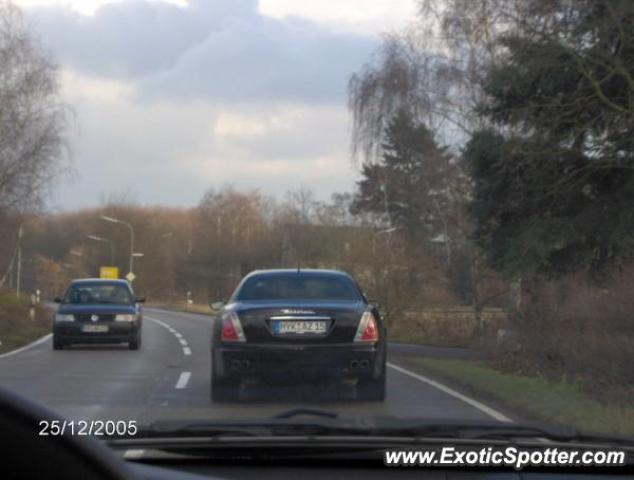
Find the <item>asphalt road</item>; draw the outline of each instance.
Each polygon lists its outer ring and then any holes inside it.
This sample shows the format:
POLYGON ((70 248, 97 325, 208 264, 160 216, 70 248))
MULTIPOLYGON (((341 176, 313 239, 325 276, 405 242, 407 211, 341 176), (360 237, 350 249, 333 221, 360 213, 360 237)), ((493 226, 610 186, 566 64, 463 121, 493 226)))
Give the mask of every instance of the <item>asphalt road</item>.
POLYGON ((208 316, 146 308, 143 332, 143 345, 139 351, 131 351, 125 346, 86 346, 53 352, 50 337, 13 354, 0 356, 0 384, 39 402, 69 419, 137 420, 142 425, 157 419, 213 418, 263 418, 297 406, 311 406, 338 412, 343 415, 387 414, 402 417, 472 419, 510 421, 503 413, 434 381, 407 367, 407 356, 425 354, 424 348, 391 345, 388 358, 387 397, 385 402, 355 402, 353 391, 293 386, 271 390, 254 389, 246 392, 244 400, 235 404, 213 404, 209 400, 210 366, 209 341, 212 318, 208 316))

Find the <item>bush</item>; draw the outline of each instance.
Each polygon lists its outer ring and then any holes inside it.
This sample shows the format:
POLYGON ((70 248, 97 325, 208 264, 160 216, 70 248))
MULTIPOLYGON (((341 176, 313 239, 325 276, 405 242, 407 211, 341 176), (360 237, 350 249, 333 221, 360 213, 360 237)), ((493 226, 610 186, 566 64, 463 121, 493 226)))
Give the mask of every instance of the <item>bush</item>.
POLYGON ((51 311, 46 307, 39 305, 35 307, 35 315, 31 319, 30 310, 30 302, 28 298, 23 296, 16 297, 15 292, 10 290, 0 290, 0 340, 2 343, 0 346, 0 352, 5 352, 28 343, 50 332, 50 327, 51 311))
POLYGON ((634 370, 630 367, 632 353, 634 349, 634 322, 631 317, 634 310, 634 264, 613 275, 611 280, 600 285, 579 276, 555 283, 544 284, 534 293, 535 297, 526 308, 519 329, 521 348, 511 357, 507 356, 503 359, 521 368, 566 381, 579 381, 603 396, 626 400, 634 383, 634 370))

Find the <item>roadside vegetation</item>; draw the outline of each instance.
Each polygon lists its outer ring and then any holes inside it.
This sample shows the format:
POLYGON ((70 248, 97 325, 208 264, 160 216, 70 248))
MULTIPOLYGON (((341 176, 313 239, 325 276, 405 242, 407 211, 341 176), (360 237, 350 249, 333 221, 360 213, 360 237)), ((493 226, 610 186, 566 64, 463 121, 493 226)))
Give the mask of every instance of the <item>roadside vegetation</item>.
MULTIPOLYGON (((397 190, 384 147, 391 123, 407 114, 415 128, 426 128, 437 143, 445 146, 470 180, 461 202, 465 216, 445 217, 449 238, 468 240, 470 274, 459 276, 467 285, 477 325, 472 345, 488 350, 493 360, 489 367, 508 374, 541 378, 585 392, 602 405, 621 405, 631 401, 633 379, 629 360, 634 344, 631 292, 634 285, 634 218, 631 207, 634 202, 634 4, 626 0, 579 0, 575 2, 538 0, 422 0, 418 19, 403 31, 388 36, 374 58, 351 78, 349 99, 354 121, 353 142, 357 158, 380 184, 382 193, 397 190), (488 332, 480 314, 497 292, 483 292, 479 280, 489 277, 492 271, 503 278, 508 288, 507 320, 503 328, 488 332)), ((601 418, 614 427, 596 407, 584 413, 574 400, 567 408, 586 419, 601 418)), ((411 144, 410 155, 431 158, 430 151, 411 144)), ((394 208, 383 202, 388 222, 395 226, 394 208)), ((552 389, 562 403, 571 399, 568 390, 552 389)), ((432 182, 434 169, 417 170, 432 182)), ((631 426, 631 414, 614 416, 631 426)), ((436 182, 437 192, 450 191, 436 182)), ((419 220, 427 225, 428 213, 419 220)))
POLYGON ((502 371, 484 363, 480 364, 470 361, 424 358, 415 358, 410 362, 421 367, 426 371, 461 390, 498 405, 509 412, 513 412, 525 419, 552 424, 556 423, 574 427, 584 432, 613 434, 629 436, 634 435, 634 408, 629 400, 621 403, 600 401, 576 382, 557 381, 540 376, 502 371))
POLYGON ((0 290, 0 354, 4 353, 28 344, 49 333, 51 329, 52 311, 44 306, 38 305, 31 311, 30 300, 24 296, 16 297, 15 292, 7 290, 0 290))
POLYGON ((30 317, 28 295, 15 297, 22 280, 21 242, 26 220, 41 212, 47 196, 56 179, 68 166, 65 150, 65 129, 69 112, 59 96, 56 65, 29 30, 20 10, 10 2, 0 0, 0 342, 0 352, 5 352, 30 342, 50 331, 50 317, 43 307, 35 307, 33 319, 30 317))
POLYGON ((147 303, 146 307, 163 309, 176 311, 183 312, 193 313, 207 315, 214 315, 215 312, 208 305, 202 304, 189 304, 185 302, 179 303, 175 302, 173 303, 147 303))

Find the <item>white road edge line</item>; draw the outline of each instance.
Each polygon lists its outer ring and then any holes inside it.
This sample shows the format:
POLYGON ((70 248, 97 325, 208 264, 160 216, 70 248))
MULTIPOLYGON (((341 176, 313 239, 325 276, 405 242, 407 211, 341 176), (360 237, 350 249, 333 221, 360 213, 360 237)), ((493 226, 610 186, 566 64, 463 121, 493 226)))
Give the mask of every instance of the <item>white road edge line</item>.
POLYGON ((178 380, 175 386, 175 389, 183 389, 186 387, 189 380, 191 376, 191 372, 187 371, 183 371, 180 375, 178 380))
POLYGON ((53 334, 49 333, 31 343, 14 350, 7 352, 3 354, 0 354, 0 358, 2 358, 10 356, 16 354, 47 341, 52 335, 53 334))
POLYGON ((502 422, 513 423, 513 420, 502 413, 486 405, 436 381, 389 362, 387 362, 387 366, 397 371, 438 389, 449 395, 466 403, 497 420, 502 422))
POLYGON ((184 340, 182 335, 166 323, 160 320, 150 317, 146 315, 145 318, 158 324, 162 326, 172 333, 175 337, 177 341, 181 344, 184 355, 191 355, 191 349, 187 346, 187 342, 184 340))

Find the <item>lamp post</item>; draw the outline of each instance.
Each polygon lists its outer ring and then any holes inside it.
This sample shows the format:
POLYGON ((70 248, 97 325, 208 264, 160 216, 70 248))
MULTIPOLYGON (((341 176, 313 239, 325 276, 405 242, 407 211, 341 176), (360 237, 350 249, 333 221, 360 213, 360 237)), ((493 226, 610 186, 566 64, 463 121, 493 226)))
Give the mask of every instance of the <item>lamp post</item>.
POLYGON ((112 241, 108 239, 94 235, 87 235, 87 239, 88 238, 94 241, 106 243, 109 245, 110 251, 110 265, 114 265, 114 257, 115 259, 114 250, 114 245, 112 241))
POLYGON ((129 269, 129 273, 133 273, 134 253, 134 231, 132 225, 128 222, 111 217, 103 215, 101 217, 102 220, 110 222, 125 225, 129 229, 130 233, 130 248, 129 269))

